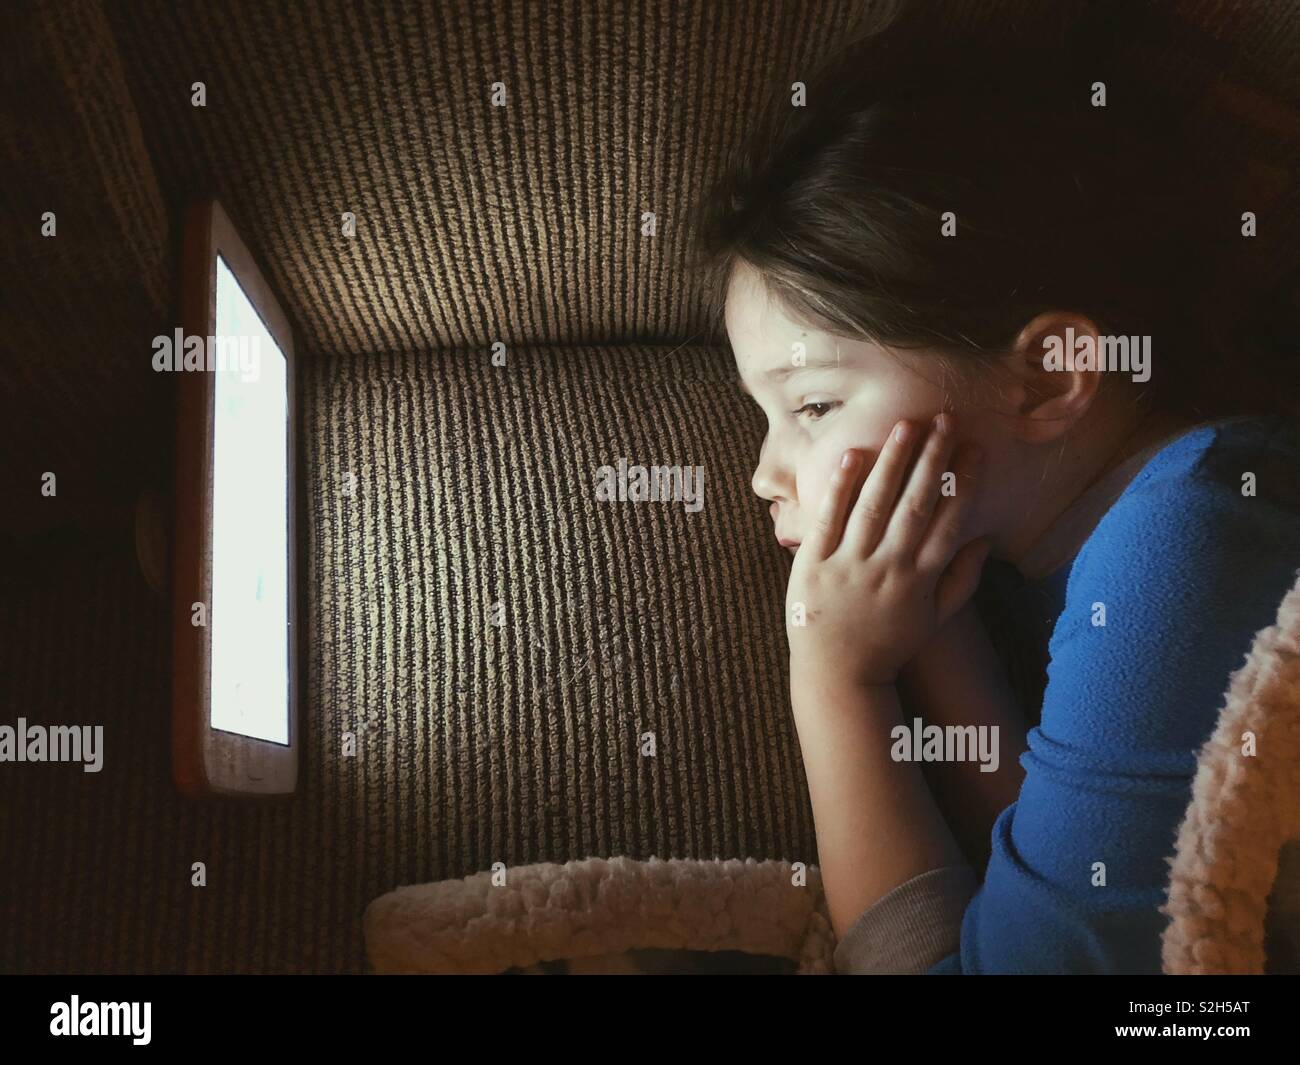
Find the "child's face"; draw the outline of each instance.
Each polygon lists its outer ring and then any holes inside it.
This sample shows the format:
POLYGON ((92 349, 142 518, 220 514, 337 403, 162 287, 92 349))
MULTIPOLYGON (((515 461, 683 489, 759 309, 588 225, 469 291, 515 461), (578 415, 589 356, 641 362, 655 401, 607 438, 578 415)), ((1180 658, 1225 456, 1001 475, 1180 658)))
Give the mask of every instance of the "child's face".
POLYGON ((936 362, 922 353, 887 353, 875 344, 836 337, 792 322, 767 295, 756 273, 743 265, 733 275, 726 307, 727 328, 744 389, 755 398, 767 415, 769 427, 752 481, 754 492, 770 502, 776 536, 793 552, 811 526, 828 483, 846 448, 863 448, 869 469, 895 423, 907 417, 928 433, 930 420, 943 409, 957 410, 959 440, 979 439, 988 456, 998 443, 986 439, 991 427, 981 420, 964 416, 949 394, 947 405, 936 362), (805 366, 797 369, 793 362, 797 343, 805 346, 805 366))

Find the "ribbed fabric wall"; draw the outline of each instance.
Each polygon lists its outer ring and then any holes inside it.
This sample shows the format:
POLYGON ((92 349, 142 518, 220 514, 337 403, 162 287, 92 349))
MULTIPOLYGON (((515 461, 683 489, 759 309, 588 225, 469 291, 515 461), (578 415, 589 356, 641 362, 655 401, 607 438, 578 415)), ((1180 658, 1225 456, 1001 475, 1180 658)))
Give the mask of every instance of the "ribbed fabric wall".
POLYGON ((684 214, 745 129, 756 102, 832 46, 865 6, 858 0, 759 0, 743 3, 500 0, 379 4, 138 0, 110 8, 135 98, 145 118, 161 183, 179 198, 210 187, 264 257, 274 286, 291 295, 305 349, 338 354, 435 351, 492 343, 568 343, 689 339, 702 325, 699 285, 685 270, 689 239, 684 214), (205 82, 207 107, 192 107, 190 86, 205 82), (356 214, 356 237, 342 235, 342 212, 356 214), (655 215, 653 236, 643 234, 646 211, 655 215), (505 106, 492 106, 498 82, 505 106))
POLYGON ((303 638, 303 782, 291 803, 188 803, 171 790, 168 744, 170 634, 166 608, 143 587, 128 536, 56 542, 14 563, 0 600, 0 722, 105 725, 105 768, 95 775, 67 765, 6 764, 0 785, 0 971, 353 971, 364 967, 359 918, 369 900, 398 885, 466 875, 501 861, 511 864, 592 856, 749 857, 817 861, 811 814, 789 707, 782 612, 788 561, 749 482, 763 421, 715 350, 519 348, 494 368, 488 350, 427 357, 319 360, 303 370, 302 573, 311 592, 303 638), (630 464, 704 466, 704 508, 689 514, 682 502, 597 502, 596 469, 624 457, 630 464), (191 862, 207 863, 208 887, 190 887, 191 862), (344 756, 343 733, 357 735, 356 757, 344 756), (644 733, 655 735, 654 757, 639 752, 644 733))
POLYGON ((425 358, 332 359, 309 372, 310 587, 314 589, 310 704, 338 729, 317 736, 324 772, 336 764, 340 729, 362 727, 364 771, 384 795, 410 802, 399 818, 365 805, 366 846, 411 880, 480 870, 498 859, 513 863, 599 855, 792 857, 810 853, 813 841, 797 746, 788 713, 783 617, 787 558, 772 538, 770 520, 748 484, 762 431, 762 415, 730 382, 731 371, 714 350, 622 347, 511 350, 506 367, 493 367, 487 349, 425 358), (704 467, 704 507, 691 514, 682 502, 597 502, 596 470, 628 464, 704 467), (637 753, 645 732, 657 737, 654 758, 637 753))

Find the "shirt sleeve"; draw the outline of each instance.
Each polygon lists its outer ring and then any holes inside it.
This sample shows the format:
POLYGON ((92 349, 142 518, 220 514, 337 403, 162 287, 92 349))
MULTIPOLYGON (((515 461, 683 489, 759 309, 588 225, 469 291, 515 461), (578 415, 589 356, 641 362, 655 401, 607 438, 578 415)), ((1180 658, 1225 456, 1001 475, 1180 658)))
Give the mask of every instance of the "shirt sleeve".
POLYGON ((837 974, 922 974, 958 949, 963 914, 977 886, 976 874, 971 866, 963 864, 932 870, 911 879, 887 894, 862 913, 835 948, 833 961, 837 974))
POLYGON ((1218 453, 1214 459, 1221 476, 1208 476, 1200 456, 1188 456, 1186 468, 1140 476, 1094 531, 1072 567, 1064 610, 1054 630, 1041 723, 1030 731, 1021 763, 1027 773, 1017 800, 997 817, 985 879, 965 911, 957 954, 936 963, 933 973, 1159 973, 1169 859, 1188 803, 1199 750, 1214 729, 1231 674, 1242 665, 1257 632, 1271 624, 1300 564, 1300 510, 1290 498, 1242 495, 1241 476, 1259 462, 1218 453))

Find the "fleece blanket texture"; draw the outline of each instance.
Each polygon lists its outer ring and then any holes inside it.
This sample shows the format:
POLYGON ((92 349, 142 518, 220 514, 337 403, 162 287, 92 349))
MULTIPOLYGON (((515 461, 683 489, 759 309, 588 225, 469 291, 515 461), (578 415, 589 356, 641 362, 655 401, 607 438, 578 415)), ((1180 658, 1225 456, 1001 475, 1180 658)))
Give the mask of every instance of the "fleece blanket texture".
MULTIPOLYGON (((652 949, 677 951, 678 971, 691 971, 693 953, 726 951, 788 959, 798 974, 832 974, 834 943, 818 869, 776 861, 634 860, 615 857, 497 869, 454 880, 402 887, 375 899, 365 911, 364 928, 369 959, 375 973, 644 972, 638 952, 652 949), (569 963, 559 970, 540 967, 558 959, 569 963)), ((1295 969, 1300 892, 1278 878, 1280 866, 1293 879, 1300 870, 1293 841, 1300 839, 1300 578, 1278 609, 1277 623, 1257 633, 1244 665, 1232 675, 1215 732, 1199 753, 1191 800, 1179 831, 1163 913, 1171 919, 1162 941, 1162 970, 1168 974, 1259 974, 1295 969)))
POLYGON ((1294 840, 1300 837, 1300 581, 1283 600, 1275 625, 1258 632, 1244 666, 1233 674, 1217 728, 1200 753, 1191 802, 1179 831, 1164 912, 1172 919, 1163 936, 1163 971, 1184 974, 1258 974, 1266 971, 1266 938, 1272 941, 1275 968, 1296 969, 1294 950, 1300 915, 1295 886, 1294 840), (1286 860, 1287 879, 1279 880, 1279 866, 1286 860))

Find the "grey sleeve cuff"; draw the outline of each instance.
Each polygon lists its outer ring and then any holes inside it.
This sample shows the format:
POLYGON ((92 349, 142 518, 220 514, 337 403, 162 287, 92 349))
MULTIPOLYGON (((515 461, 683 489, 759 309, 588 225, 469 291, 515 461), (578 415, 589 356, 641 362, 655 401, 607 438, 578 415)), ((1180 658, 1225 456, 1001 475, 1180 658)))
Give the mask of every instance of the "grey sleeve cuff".
POLYGON ((959 949, 962 919, 969 903, 978 888, 977 877, 971 865, 963 864, 935 869, 919 875, 895 888, 862 913, 836 946, 833 957, 835 971, 839 974, 923 974, 941 960, 959 949))

